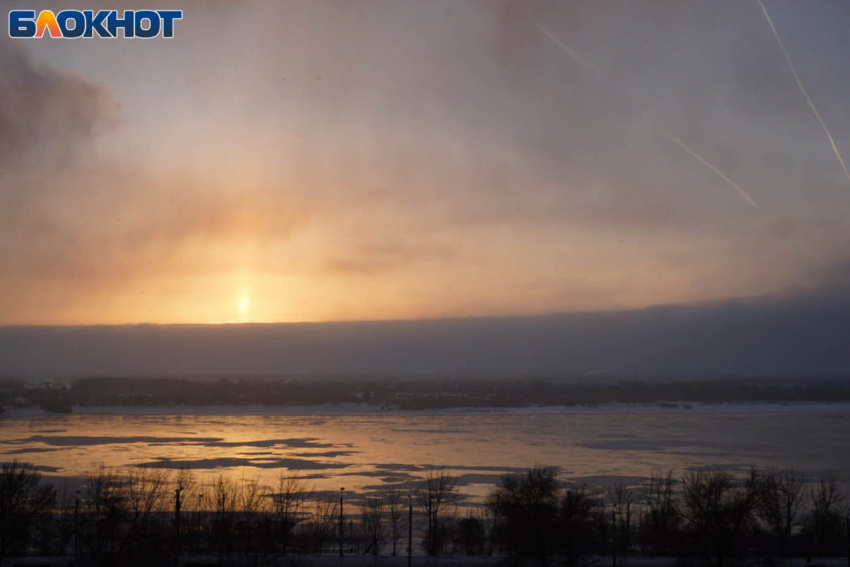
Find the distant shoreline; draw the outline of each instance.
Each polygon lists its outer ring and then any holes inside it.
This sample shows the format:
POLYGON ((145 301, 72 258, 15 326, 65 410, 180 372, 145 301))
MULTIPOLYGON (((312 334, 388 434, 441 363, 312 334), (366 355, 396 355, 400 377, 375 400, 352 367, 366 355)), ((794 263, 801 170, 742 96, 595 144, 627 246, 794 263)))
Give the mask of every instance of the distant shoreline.
POLYGON ((850 413, 850 402, 744 402, 710 403, 682 401, 644 404, 630 403, 614 403, 589 406, 460 407, 429 409, 398 409, 390 407, 364 404, 280 405, 210 405, 96 406, 74 406, 72 413, 50 412, 37 407, 8 408, 0 415, 0 419, 23 419, 83 415, 145 416, 187 415, 204 416, 281 416, 285 417, 406 416, 519 416, 556 415, 703 414, 735 414, 748 413, 771 414, 793 414, 823 411, 842 413, 850 413))

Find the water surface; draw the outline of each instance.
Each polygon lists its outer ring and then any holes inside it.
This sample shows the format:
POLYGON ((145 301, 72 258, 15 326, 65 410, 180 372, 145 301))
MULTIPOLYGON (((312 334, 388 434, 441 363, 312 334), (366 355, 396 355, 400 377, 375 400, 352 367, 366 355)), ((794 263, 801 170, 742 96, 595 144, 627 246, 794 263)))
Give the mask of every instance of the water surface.
POLYGON ((0 419, 0 459, 17 458, 35 463, 49 476, 80 477, 100 464, 183 467, 195 469, 204 479, 220 473, 258 476, 269 482, 282 471, 297 471, 321 490, 336 490, 340 485, 362 493, 393 486, 406 489, 431 466, 450 468, 459 478, 462 491, 473 497, 484 495, 501 474, 539 463, 560 466, 567 476, 603 484, 615 476, 636 479, 658 469, 721 465, 741 469, 754 465, 796 468, 813 472, 833 470, 842 478, 850 477, 850 405, 813 405, 801 407, 733 407, 671 411, 658 408, 612 411, 603 410, 549 414, 522 413, 433 415, 359 412, 351 415, 273 415, 273 410, 262 411, 268 415, 213 415, 215 408, 202 415, 148 415, 96 413, 0 419))

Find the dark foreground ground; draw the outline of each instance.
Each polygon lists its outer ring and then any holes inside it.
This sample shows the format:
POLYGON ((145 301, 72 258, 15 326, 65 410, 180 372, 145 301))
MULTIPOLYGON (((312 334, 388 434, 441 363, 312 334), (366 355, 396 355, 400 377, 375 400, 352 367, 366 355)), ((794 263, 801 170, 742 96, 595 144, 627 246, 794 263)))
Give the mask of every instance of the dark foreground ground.
MULTIPOLYGON (((342 560, 336 555, 325 555, 321 556, 294 556, 284 560, 279 558, 241 557, 220 558, 216 556, 199 556, 183 558, 178 565, 189 567, 220 566, 245 567, 407 567, 408 561, 406 556, 381 556, 376 558, 371 556, 347 556, 342 560)), ((469 557, 459 556, 434 558, 425 556, 413 556, 412 567, 487 567, 507 564, 504 557, 469 557)), ((3 566, 28 566, 61 567, 77 565, 83 567, 87 563, 75 564, 70 557, 27 557, 25 558, 9 558, 3 562, 3 566)), ((634 558, 618 558, 617 567, 670 567, 683 564, 681 559, 667 557, 638 557, 634 558)), ((789 561, 779 560, 775 565, 783 567, 846 567, 850 562, 844 558, 816 558, 809 564, 805 558, 794 558, 789 561)), ((612 557, 588 557, 581 561, 579 565, 589 567, 613 567, 612 557)), ((549 564, 553 567, 564 565, 563 559, 553 557, 549 564)), ((710 564, 706 562, 688 560, 685 564, 699 566, 710 564)), ((730 563, 730 565, 755 565, 746 561, 741 563, 730 563)), ((537 564, 529 560, 526 565, 533 566, 537 564)), ((157 564, 150 567, 161 567, 157 564)))

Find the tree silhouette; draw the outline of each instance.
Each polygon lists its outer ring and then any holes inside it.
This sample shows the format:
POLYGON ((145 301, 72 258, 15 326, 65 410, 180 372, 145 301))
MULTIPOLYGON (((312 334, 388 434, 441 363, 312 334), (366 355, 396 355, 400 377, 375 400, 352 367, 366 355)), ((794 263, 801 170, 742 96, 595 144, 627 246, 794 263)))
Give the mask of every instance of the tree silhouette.
POLYGON ((25 549, 31 537, 35 523, 52 508, 55 500, 55 492, 53 488, 41 484, 41 474, 30 464, 15 460, 0 466, 0 565, 9 553, 25 549))
POLYGON ((416 489, 417 499, 419 506, 427 518, 427 528, 424 542, 427 553, 432 556, 439 555, 445 543, 447 531, 447 521, 454 515, 454 507, 457 497, 457 479, 444 469, 437 469, 431 468, 426 472, 425 479, 418 483, 416 489))

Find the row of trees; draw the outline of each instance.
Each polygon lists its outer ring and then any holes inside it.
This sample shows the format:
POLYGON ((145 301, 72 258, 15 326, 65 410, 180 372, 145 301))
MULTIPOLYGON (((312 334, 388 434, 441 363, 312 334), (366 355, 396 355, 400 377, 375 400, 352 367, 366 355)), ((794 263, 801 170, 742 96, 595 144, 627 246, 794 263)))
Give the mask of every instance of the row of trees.
POLYGON ((321 553, 406 554, 410 532, 415 535, 418 548, 430 555, 457 554, 501 556, 516 562, 534 561, 545 567, 556 557, 573 567, 584 557, 610 555, 616 561, 634 554, 681 557, 700 555, 721 567, 730 559, 755 556, 774 559, 795 556, 832 556, 844 554, 847 500, 833 476, 812 479, 794 471, 752 468, 745 476, 722 470, 689 469, 677 477, 673 471, 654 474, 638 484, 617 483, 605 489, 564 481, 555 467, 537 466, 523 473, 504 475, 483 503, 460 509, 457 479, 445 470, 430 470, 408 495, 392 489, 365 497, 317 492, 295 474, 281 474, 271 486, 255 478, 222 476, 203 484, 189 471, 134 467, 119 471, 103 467, 89 474, 79 489, 44 482, 34 466, 15 461, 0 466, 0 565, 10 555, 74 555, 85 565, 166 564, 179 554, 249 555, 255 558, 321 553), (413 527, 407 522, 416 510, 413 527))
POLYGON ((721 567, 727 560, 754 556, 765 559, 787 559, 793 556, 840 556, 848 551, 847 501, 833 475, 812 480, 792 470, 752 469, 743 478, 725 470, 690 469, 677 478, 672 470, 664 474, 654 474, 636 486, 617 483, 603 491, 559 481, 557 469, 539 466, 523 474, 505 476, 490 496, 488 505, 494 511, 496 540, 500 551, 511 558, 536 558, 544 567, 552 556, 563 556, 568 566, 576 565, 579 558, 589 554, 612 555, 614 560, 637 553, 656 556, 692 557, 699 556, 721 567))
POLYGON ((351 496, 344 516, 342 494, 317 492, 295 474, 282 473, 271 486, 262 484, 258 478, 220 476, 203 484, 188 470, 171 471, 165 468, 129 467, 120 471, 103 467, 89 473, 78 490, 65 483, 58 485, 44 481, 33 465, 15 460, 0 466, 0 566, 5 557, 27 555, 73 555, 87 565, 138 565, 167 564, 178 554, 277 556, 292 554, 320 554, 332 551, 375 554, 387 551, 395 555, 403 551, 401 541, 406 534, 410 506, 427 506, 426 482, 415 490, 412 499, 393 489, 363 498, 351 496))

